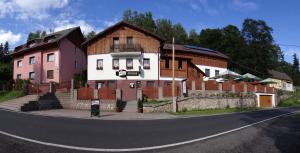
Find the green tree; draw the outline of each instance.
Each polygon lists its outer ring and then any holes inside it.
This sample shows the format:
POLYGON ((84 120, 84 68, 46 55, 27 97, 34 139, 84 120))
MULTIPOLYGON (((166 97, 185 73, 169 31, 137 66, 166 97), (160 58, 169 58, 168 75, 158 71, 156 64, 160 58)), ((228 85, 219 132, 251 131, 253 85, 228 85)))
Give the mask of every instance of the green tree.
POLYGON ((151 32, 154 32, 156 27, 155 26, 155 21, 153 19, 152 14, 151 12, 139 13, 137 11, 133 11, 129 9, 129 10, 124 11, 123 16, 123 20, 129 22, 131 24, 135 25, 144 29, 151 32))
POLYGON ((199 36, 195 29, 192 29, 189 33, 188 39, 186 43, 190 44, 191 45, 200 45, 199 40, 199 36))
POLYGON ((293 56, 293 67, 295 70, 295 72, 299 73, 299 60, 296 53, 294 53, 293 56))
POLYGON ((221 29, 205 29, 201 31, 199 37, 199 42, 202 47, 204 47, 216 50, 220 50, 222 45, 223 39, 223 34, 221 29))
POLYGON ((9 44, 7 40, 4 45, 3 51, 5 52, 3 53, 7 55, 9 52, 9 44))
POLYGON ((4 44, 0 43, 0 62, 4 56, 4 50, 3 45, 4 44))
POLYGON ((88 34, 84 35, 85 40, 88 40, 92 38, 96 35, 96 32, 94 31, 89 32, 88 34))
POLYGON ((46 31, 37 30, 36 32, 31 32, 29 33, 27 38, 27 42, 31 40, 43 37, 46 35, 46 31))
POLYGON ((161 37, 167 41, 165 42, 172 42, 172 39, 174 35, 173 26, 171 21, 167 19, 160 19, 156 20, 156 25, 157 29, 156 30, 156 34, 157 34, 161 37))
POLYGON ((176 42, 177 43, 182 44, 186 43, 188 38, 187 33, 184 28, 180 23, 176 23, 178 24, 173 25, 173 32, 175 36, 174 35, 176 42))

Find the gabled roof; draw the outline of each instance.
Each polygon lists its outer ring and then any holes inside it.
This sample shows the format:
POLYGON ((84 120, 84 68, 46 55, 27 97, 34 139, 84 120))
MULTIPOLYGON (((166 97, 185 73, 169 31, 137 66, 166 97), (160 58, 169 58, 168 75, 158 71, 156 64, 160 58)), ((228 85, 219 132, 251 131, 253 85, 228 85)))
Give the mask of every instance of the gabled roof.
POLYGON ((88 40, 83 43, 82 44, 82 45, 86 45, 87 43, 92 42, 98 38, 99 38, 112 31, 117 28, 122 26, 126 26, 141 32, 151 36, 161 41, 164 41, 164 39, 163 39, 159 36, 155 34, 144 29, 129 23, 125 21, 121 21, 109 27, 96 35, 92 38, 88 40))
MULTIPOLYGON (((229 59, 229 57, 224 54, 221 53, 221 52, 206 48, 194 46, 187 45, 183 45, 175 44, 174 46, 176 51, 180 51, 184 52, 195 53, 200 54, 207 55, 211 56, 216 57, 227 59, 229 59)), ((172 50, 172 44, 164 44, 163 49, 166 50, 172 50)))
POLYGON ((24 44, 16 47, 15 48, 14 53, 13 51, 12 55, 20 54, 25 52, 30 51, 44 47, 48 47, 53 45, 58 44, 58 42, 69 35, 73 32, 77 30, 80 30, 80 27, 73 27, 75 28, 64 29, 66 30, 59 31, 52 33, 48 34, 45 36, 44 37, 31 40, 24 44))
POLYGON ((285 73, 273 70, 268 70, 268 72, 272 77, 273 78, 281 80, 292 81, 290 82, 294 81, 285 73))

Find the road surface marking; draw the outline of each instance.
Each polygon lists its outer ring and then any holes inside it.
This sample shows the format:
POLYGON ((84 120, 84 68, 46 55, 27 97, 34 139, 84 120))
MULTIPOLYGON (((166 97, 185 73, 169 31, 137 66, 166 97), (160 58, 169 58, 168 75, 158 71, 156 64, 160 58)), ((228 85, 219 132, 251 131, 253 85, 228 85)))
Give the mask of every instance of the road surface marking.
POLYGON ((0 130, 0 134, 1 134, 18 139, 30 142, 39 144, 53 147, 57 147, 67 149, 79 150, 84 151, 106 152, 125 152, 140 151, 144 151, 151 150, 160 149, 178 146, 186 144, 188 144, 209 139, 226 134, 240 130, 271 120, 292 114, 297 111, 295 111, 293 112, 284 114, 273 117, 260 121, 250 124, 237 128, 219 133, 212 135, 204 137, 186 141, 175 143, 157 146, 146 147, 138 148, 126 148, 122 149, 96 148, 80 147, 67 145, 51 143, 40 141, 32 139, 19 136, 5 132, 0 130))

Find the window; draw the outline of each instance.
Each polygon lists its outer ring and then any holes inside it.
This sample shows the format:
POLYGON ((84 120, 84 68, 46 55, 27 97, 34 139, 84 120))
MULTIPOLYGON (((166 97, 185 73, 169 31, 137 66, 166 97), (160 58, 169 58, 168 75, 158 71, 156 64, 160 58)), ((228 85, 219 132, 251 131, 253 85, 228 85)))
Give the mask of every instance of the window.
POLYGON ((54 60, 54 53, 49 53, 51 54, 47 54, 47 62, 54 62, 55 58, 54 60))
POLYGON ((150 59, 148 58, 144 58, 143 61, 143 68, 146 69, 150 69, 150 59))
POLYGON ((17 74, 17 79, 21 79, 21 74, 17 74))
POLYGON ((170 68, 169 63, 169 59, 165 59, 165 68, 170 68))
POLYGON ((215 76, 218 76, 219 74, 219 70, 215 70, 215 76))
POLYGON ((108 87, 111 88, 116 88, 116 82, 114 81, 108 81, 108 87))
POLYGON ((118 51, 119 49, 119 37, 114 37, 113 40, 113 49, 114 51, 118 51))
POLYGON ((103 70, 103 59, 97 59, 97 70, 103 70))
POLYGON ((119 69, 119 59, 113 59, 112 65, 113 63, 112 67, 113 65, 113 69, 119 69))
POLYGON ((29 58, 29 64, 34 64, 35 62, 35 57, 33 56, 29 58))
POLYGON ((54 77, 54 71, 52 70, 48 70, 47 73, 47 79, 53 79, 54 77))
POLYGON ((34 80, 35 78, 35 73, 33 72, 29 72, 29 78, 30 80, 34 80))
POLYGON ((178 69, 183 69, 182 64, 182 60, 178 60, 178 69))
POLYGON ((17 67, 22 67, 22 60, 18 60, 20 61, 17 61, 17 67))
POLYGON ((147 81, 146 84, 147 87, 155 87, 155 82, 153 81, 147 81))
POLYGON ((127 37, 127 45, 132 45, 133 43, 133 37, 127 37))
POLYGON ((205 71, 206 77, 210 77, 210 69, 205 69, 205 71))
POLYGON ((126 68, 129 69, 133 69, 133 59, 131 58, 127 58, 126 61, 126 68))

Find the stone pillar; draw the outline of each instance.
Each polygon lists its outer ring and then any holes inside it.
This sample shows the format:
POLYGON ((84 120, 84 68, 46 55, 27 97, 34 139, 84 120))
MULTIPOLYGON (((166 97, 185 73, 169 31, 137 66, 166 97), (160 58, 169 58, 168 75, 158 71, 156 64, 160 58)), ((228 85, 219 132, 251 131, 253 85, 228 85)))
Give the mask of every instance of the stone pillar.
POLYGON ((49 84, 49 91, 50 93, 54 93, 54 84, 55 83, 51 82, 49 84))
POLYGON ((205 82, 203 80, 201 83, 201 91, 205 91, 205 82))
POLYGON ((163 99, 163 87, 158 87, 158 99, 163 99))
POLYGON ((99 99, 98 92, 98 90, 96 89, 94 89, 94 99, 99 99))
POLYGON ((235 84, 232 84, 232 92, 235 93, 236 92, 235 88, 235 84))
POLYGON ((254 92, 257 93, 257 87, 258 86, 254 85, 254 92))
POLYGON ((117 89, 116 90, 116 101, 118 99, 122 99, 122 92, 120 88, 119 88, 117 89))
POLYGON ((77 100, 77 89, 74 90, 73 99, 76 100, 77 100))
POLYGON ((74 96, 74 79, 71 80, 71 84, 70 95, 72 99, 74 96))
POLYGON ((248 88, 247 90, 248 85, 246 84, 244 84, 243 88, 243 92, 246 93, 248 92, 248 88))
POLYGON ((196 90, 196 85, 195 80, 192 80, 192 89, 191 87, 192 91, 191 89, 191 94, 194 95, 196 90))
POLYGON ((142 100, 142 89, 137 89, 137 101, 138 99, 142 100))
POLYGON ((218 88, 219 92, 222 92, 223 90, 223 84, 222 83, 218 83, 218 88))
POLYGON ((267 88, 268 87, 264 86, 264 93, 267 93, 267 88))

